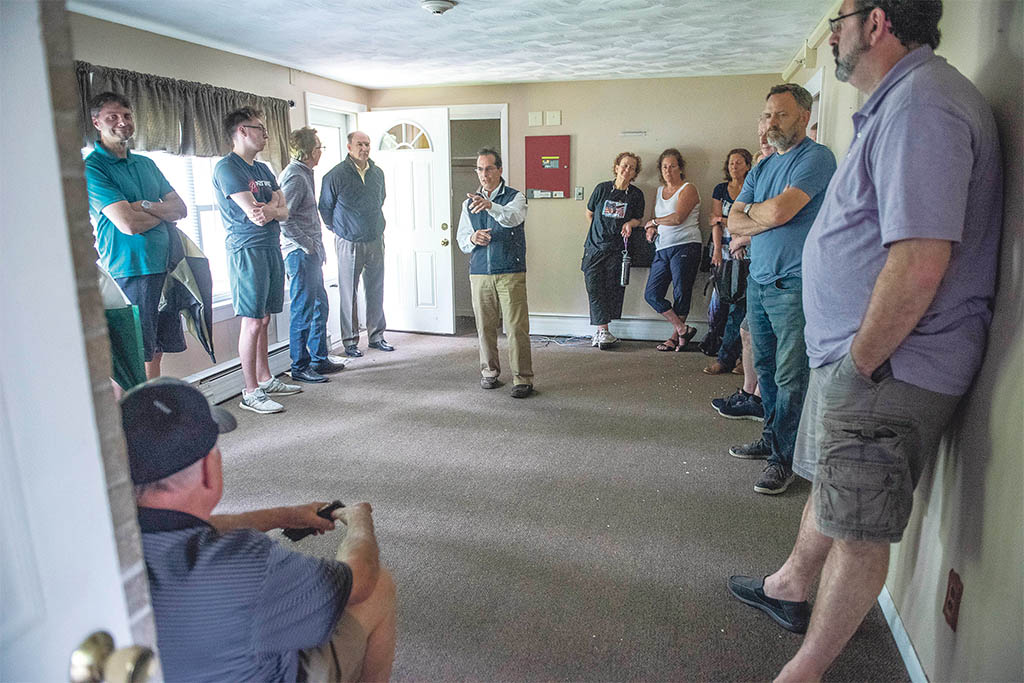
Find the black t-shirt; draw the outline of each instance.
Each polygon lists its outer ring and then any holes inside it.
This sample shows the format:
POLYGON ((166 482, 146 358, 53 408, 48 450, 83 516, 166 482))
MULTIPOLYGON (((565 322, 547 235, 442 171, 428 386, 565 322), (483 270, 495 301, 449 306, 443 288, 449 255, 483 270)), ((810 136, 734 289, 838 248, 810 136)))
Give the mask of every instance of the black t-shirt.
MULTIPOLYGON (((613 181, 607 181, 596 185, 588 203, 588 210, 593 212, 593 218, 584 247, 584 255, 602 252, 623 251, 623 242, 621 231, 623 224, 631 220, 642 218, 645 210, 645 200, 642 191, 632 184, 625 190, 615 189, 613 181)), ((641 229, 634 229, 633 234, 642 233, 641 229)))

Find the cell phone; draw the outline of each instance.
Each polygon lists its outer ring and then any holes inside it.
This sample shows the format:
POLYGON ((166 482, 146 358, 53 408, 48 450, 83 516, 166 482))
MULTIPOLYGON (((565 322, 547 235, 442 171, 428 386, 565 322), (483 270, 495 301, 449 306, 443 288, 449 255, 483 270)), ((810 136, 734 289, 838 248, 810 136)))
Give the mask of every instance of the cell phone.
MULTIPOLYGON (((295 542, 315 533, 317 530, 312 527, 285 529, 283 532, 284 536, 295 542)), ((345 506, 339 499, 318 509, 316 514, 320 517, 327 520, 333 520, 332 513, 336 510, 345 506)))

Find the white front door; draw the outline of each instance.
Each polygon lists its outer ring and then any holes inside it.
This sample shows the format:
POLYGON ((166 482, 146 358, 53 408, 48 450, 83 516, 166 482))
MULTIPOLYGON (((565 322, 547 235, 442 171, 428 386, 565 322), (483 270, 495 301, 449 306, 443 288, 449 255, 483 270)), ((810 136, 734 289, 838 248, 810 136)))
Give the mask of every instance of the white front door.
POLYGON ((4 246, 0 256, 0 319, 4 323, 0 336, 0 681, 68 681, 70 653, 95 630, 107 630, 120 648, 132 642, 106 487, 79 304, 80 283, 75 279, 56 140, 70 131, 55 132, 38 2, 0 2, 0 92, 18 94, 0 99, 0 119, 19 131, 6 151, 14 158, 32 160, 18 169, 7 163, 0 171, 0 202, 4 217, 4 246))
POLYGON ((358 125, 371 139, 371 158, 385 173, 387 196, 383 208, 386 221, 385 240, 385 280, 384 305, 388 329, 449 334, 454 333, 453 280, 452 249, 456 247, 450 204, 449 118, 447 107, 395 110, 359 113, 358 125))

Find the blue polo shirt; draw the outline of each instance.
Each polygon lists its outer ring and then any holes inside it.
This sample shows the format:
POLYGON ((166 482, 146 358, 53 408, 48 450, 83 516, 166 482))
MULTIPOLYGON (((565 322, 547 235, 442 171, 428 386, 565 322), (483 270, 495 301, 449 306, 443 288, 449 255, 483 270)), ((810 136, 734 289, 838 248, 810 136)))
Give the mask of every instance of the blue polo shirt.
POLYGON ((812 199, 786 224, 753 236, 750 247, 750 275, 758 284, 767 285, 787 276, 802 276, 802 254, 804 242, 822 204, 825 191, 836 169, 835 155, 826 147, 807 138, 784 154, 775 153, 763 160, 748 173, 737 201, 747 204, 765 201, 779 195, 789 186, 799 188, 812 199))
POLYGON ((941 283, 925 314, 889 358, 896 379, 936 392, 957 396, 967 391, 982 361, 993 305, 1002 218, 1003 187, 998 133, 991 108, 975 85, 926 45, 908 53, 887 73, 862 108, 853 117, 855 133, 848 152, 826 194, 824 205, 805 243, 803 305, 806 318, 805 338, 811 368, 835 362, 847 354, 864 318, 874 287, 893 243, 913 239, 932 239, 952 242, 951 258, 941 283))
POLYGON ((94 149, 85 160, 85 172, 91 216, 96 224, 96 247, 105 268, 115 278, 164 273, 167 269, 169 230, 174 225, 164 222, 138 235, 129 235, 122 232, 101 212, 105 207, 120 201, 134 202, 144 200, 155 202, 174 191, 155 163, 150 158, 128 151, 127 158, 121 159, 109 152, 97 141, 94 149))
POLYGON ((348 600, 352 582, 351 569, 344 563, 316 558, 290 551, 263 533, 252 529, 235 530, 222 534, 201 519, 180 511, 139 507, 138 516, 164 677, 169 681, 296 681, 300 650, 326 643, 348 600))
POLYGON ((244 248, 265 247, 280 250, 279 238, 280 232, 279 222, 275 220, 259 227, 249 219, 245 212, 230 196, 240 192, 251 191, 258 202, 269 203, 279 186, 273 172, 263 163, 255 162, 251 165, 232 151, 215 165, 213 177, 216 198, 227 234, 226 241, 227 250, 234 252, 244 248))

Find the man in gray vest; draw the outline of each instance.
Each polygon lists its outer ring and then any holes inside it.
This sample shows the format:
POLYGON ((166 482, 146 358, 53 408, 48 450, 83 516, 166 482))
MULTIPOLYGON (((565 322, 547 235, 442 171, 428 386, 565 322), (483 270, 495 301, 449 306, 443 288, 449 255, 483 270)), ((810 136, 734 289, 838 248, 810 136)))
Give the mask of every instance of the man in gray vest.
POLYGON ((336 235, 335 243, 338 261, 338 277, 341 333, 346 355, 352 357, 363 356, 358 348, 359 334, 357 295, 359 281, 362 276, 366 303, 366 324, 369 347, 389 352, 395 348, 385 341, 383 335, 386 323, 383 307, 384 275, 384 238, 385 220, 382 209, 386 194, 384 172, 369 158, 370 138, 360 130, 348 135, 348 156, 326 174, 323 180, 318 208, 323 221, 336 235))
POLYGON ((526 398, 533 392, 533 376, 528 313, 524 223, 528 207, 524 194, 507 186, 502 176, 502 162, 500 153, 485 147, 478 152, 476 171, 482 187, 476 192, 468 195, 463 205, 457 236, 461 251, 470 254, 470 276, 473 305, 480 346, 481 385, 482 389, 494 389, 501 385, 497 341, 497 334, 503 318, 508 336, 509 358, 514 384, 511 394, 514 398, 526 398))

